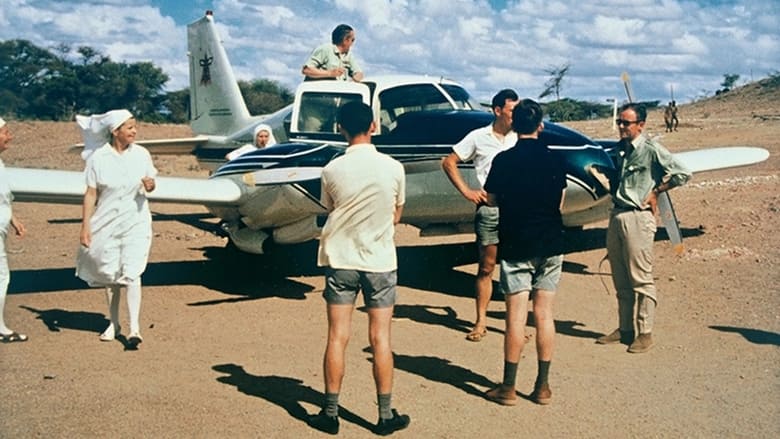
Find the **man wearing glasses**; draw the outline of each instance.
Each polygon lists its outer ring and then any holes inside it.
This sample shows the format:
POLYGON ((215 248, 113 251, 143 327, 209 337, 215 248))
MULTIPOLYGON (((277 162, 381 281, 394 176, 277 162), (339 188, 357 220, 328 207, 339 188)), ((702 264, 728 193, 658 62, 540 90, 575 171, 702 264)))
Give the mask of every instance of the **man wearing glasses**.
POLYGON ((644 134, 646 111, 643 105, 630 103, 621 107, 617 124, 620 136, 620 148, 617 160, 619 181, 611 185, 614 205, 610 215, 607 237, 607 250, 618 301, 619 327, 611 333, 597 339, 597 344, 629 343, 628 353, 645 353, 654 346, 652 334, 657 298, 653 277, 653 246, 656 227, 657 194, 685 184, 692 174, 675 160, 671 153, 664 147, 644 134), (635 324, 639 334, 635 339, 635 324))

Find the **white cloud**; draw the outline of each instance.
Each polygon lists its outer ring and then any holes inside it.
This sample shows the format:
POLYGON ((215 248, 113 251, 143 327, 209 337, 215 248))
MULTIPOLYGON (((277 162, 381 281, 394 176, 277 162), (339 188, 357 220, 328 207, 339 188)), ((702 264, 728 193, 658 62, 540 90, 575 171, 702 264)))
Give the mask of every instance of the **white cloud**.
MULTIPOLYGON (((478 99, 489 99, 499 88, 516 87, 521 95, 536 96, 543 88, 548 67, 570 63, 572 67, 562 90, 566 97, 598 100, 621 93, 620 72, 631 71, 636 94, 644 99, 664 99, 671 82, 680 101, 698 96, 703 89, 717 89, 724 73, 737 73, 747 78, 752 70, 759 76, 777 69, 780 56, 780 11, 776 0, 737 0, 708 2, 701 0, 603 0, 595 3, 578 0, 508 0, 503 14, 490 9, 488 0, 213 0, 209 3, 238 79, 271 78, 292 89, 301 81, 300 67, 314 46, 329 41, 331 29, 341 22, 356 28, 358 38, 354 50, 367 73, 421 73, 447 76, 465 84, 478 99)), ((46 49, 64 43, 73 46, 88 45, 119 61, 152 61, 172 77, 169 88, 176 89, 187 86, 186 29, 152 6, 164 0, 140 0, 130 8, 125 0, 68 2, 57 0, 4 0, 0 13, 0 39, 24 38, 46 49)), ((177 17, 179 23, 194 19, 177 17)))

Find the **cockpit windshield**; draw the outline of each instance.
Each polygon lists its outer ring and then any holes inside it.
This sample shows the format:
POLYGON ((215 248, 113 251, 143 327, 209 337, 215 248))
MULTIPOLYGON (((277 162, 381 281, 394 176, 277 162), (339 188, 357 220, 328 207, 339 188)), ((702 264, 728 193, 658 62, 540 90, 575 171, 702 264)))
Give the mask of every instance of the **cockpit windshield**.
POLYGON ((385 134, 394 129, 396 119, 406 113, 436 110, 447 110, 478 109, 480 105, 473 101, 466 90, 459 86, 448 84, 439 84, 440 88, 430 83, 422 83, 395 87, 382 91, 379 96, 380 104, 380 133, 385 134))
POLYGON ((481 108, 478 102, 472 98, 466 90, 460 86, 451 84, 439 84, 450 96, 456 104, 456 108, 460 109, 477 110, 481 108))

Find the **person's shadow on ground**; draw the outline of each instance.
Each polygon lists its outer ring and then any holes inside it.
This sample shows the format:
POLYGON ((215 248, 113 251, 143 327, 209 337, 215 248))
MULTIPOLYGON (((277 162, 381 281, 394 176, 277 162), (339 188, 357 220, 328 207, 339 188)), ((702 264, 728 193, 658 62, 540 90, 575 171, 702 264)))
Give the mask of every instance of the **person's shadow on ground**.
MULTIPOLYGON (((292 417, 308 425, 308 418, 316 413, 309 414, 301 404, 303 402, 317 406, 321 406, 324 401, 324 394, 304 384, 302 380, 295 378, 274 375, 266 376, 257 376, 247 373, 242 366, 234 364, 219 364, 211 368, 216 371, 227 375, 218 377, 217 381, 226 384, 235 386, 238 391, 251 396, 259 397, 284 409, 292 417)), ((356 414, 339 405, 339 416, 341 420, 355 424, 372 431, 374 426, 370 422, 356 414)))
POLYGON ((762 344, 780 346, 780 334, 773 332, 756 329, 738 327, 715 325, 711 325, 709 328, 720 331, 740 334, 743 337, 748 341, 755 344, 762 344))
MULTIPOLYGON (((62 328, 76 330, 91 332, 98 334, 103 332, 110 322, 104 314, 92 312, 78 311, 69 311, 61 309, 38 309, 23 304, 19 307, 37 315, 36 319, 41 320, 50 332, 60 332, 62 328)), ((115 340, 121 343, 126 351, 131 350, 137 350, 137 345, 132 345, 124 335, 118 334, 115 340)))
MULTIPOLYGON (((468 394, 484 398, 484 391, 474 386, 479 386, 489 389, 496 385, 484 376, 463 367, 453 364, 447 359, 430 356, 413 356, 394 353, 394 368, 420 376, 431 381, 447 384, 463 391, 468 394)), ((370 354, 371 348, 367 347, 362 350, 370 354)), ((373 362, 373 357, 369 357, 366 361, 373 362)))

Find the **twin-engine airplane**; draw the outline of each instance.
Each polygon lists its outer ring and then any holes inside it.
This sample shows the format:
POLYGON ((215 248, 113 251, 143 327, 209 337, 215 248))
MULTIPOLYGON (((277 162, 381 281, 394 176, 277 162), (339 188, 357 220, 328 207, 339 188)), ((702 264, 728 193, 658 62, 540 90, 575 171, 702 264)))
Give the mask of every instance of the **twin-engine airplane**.
MULTIPOLYGON (((359 99, 372 107, 379 131, 372 137, 379 150, 403 162, 407 175, 407 197, 401 221, 419 228, 421 235, 458 233, 472 231, 474 207, 456 191, 440 167, 441 159, 451 152, 451 147, 471 130, 492 123, 492 114, 483 111, 460 84, 446 79, 421 76, 383 76, 367 78, 362 82, 322 81, 303 82, 298 88, 292 105, 267 116, 250 116, 217 33, 211 13, 188 25, 191 119, 194 138, 141 142, 153 153, 195 153, 201 165, 214 171, 209 179, 158 177, 156 190, 148 195, 150 202, 202 204, 223 221, 222 226, 239 250, 260 254, 268 238, 279 244, 299 243, 317 238, 327 212, 320 202, 320 173, 327 162, 344 153, 346 145, 337 129, 334 116, 341 103, 359 99), (225 163, 225 153, 251 140, 254 127, 259 123, 269 124, 281 143, 246 154, 225 163)), ((564 126, 546 122, 542 138, 566 160, 568 185, 563 213, 564 225, 574 227, 606 219, 611 202, 605 179, 616 172, 610 153, 614 142, 596 142, 564 126)), ((83 173, 41 169, 7 168, 16 201, 81 203, 85 189, 83 173)), ((762 148, 732 147, 683 152, 676 155, 693 173, 761 162, 769 156, 762 148)), ((461 171, 470 184, 477 186, 473 165, 463 163, 461 171)))

